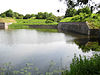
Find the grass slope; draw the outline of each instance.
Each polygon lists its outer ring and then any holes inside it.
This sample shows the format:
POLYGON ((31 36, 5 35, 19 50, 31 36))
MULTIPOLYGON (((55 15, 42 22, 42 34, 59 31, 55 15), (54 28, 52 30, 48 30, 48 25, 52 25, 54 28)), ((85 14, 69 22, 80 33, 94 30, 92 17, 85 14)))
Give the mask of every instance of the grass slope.
POLYGON ((44 19, 15 19, 17 23, 14 23, 9 26, 10 29, 25 29, 29 27, 26 25, 57 25, 58 23, 57 22, 49 23, 45 23, 46 20, 44 19))
POLYGON ((100 14, 91 14, 91 15, 83 13, 79 13, 81 14, 71 17, 68 17, 61 20, 60 22, 88 22, 89 25, 91 29, 99 29, 100 27, 100 14))
POLYGON ((0 18, 0 22, 11 23, 16 23, 16 21, 14 19, 10 18, 0 18))

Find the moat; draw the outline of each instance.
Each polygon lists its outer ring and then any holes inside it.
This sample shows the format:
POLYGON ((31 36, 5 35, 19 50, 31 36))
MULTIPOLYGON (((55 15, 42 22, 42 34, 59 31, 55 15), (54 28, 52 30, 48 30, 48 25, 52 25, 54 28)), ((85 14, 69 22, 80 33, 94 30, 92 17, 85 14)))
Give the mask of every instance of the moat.
MULTIPOLYGON (((99 53, 100 46, 99 45, 99 41, 97 40, 92 41, 87 37, 89 36, 82 35, 78 35, 70 33, 66 33, 54 32, 46 32, 34 30, 28 29, 18 29, 14 30, 0 30, 0 67, 3 67, 5 63, 9 63, 7 64, 12 65, 17 68, 14 68, 22 73, 21 69, 25 68, 26 64, 30 64, 30 67, 32 67, 32 69, 28 71, 35 75, 38 75, 43 74, 47 72, 54 72, 54 70, 59 70, 69 69, 69 66, 72 61, 72 59, 74 56, 75 53, 78 57, 79 54, 83 56, 84 55, 86 55, 88 57, 96 53, 99 53), (95 44, 95 48, 94 46, 93 44, 95 44), (99 49, 96 49, 97 48, 99 49)), ((17 75, 21 75, 23 74, 19 74, 17 75)))

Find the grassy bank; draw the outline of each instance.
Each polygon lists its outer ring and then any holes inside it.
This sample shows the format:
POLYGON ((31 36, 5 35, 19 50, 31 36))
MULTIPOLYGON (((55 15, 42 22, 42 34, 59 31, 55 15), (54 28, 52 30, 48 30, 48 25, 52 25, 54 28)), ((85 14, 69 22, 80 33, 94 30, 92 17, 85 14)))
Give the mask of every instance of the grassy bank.
POLYGON ((29 27, 26 25, 57 25, 58 23, 57 22, 49 23, 45 23, 46 20, 44 19, 15 19, 16 21, 17 22, 12 24, 8 27, 11 29, 27 29, 29 27))
POLYGON ((0 22, 12 23, 17 23, 15 22, 17 21, 12 18, 0 18, 0 22))
POLYGON ((58 30, 56 29, 36 29, 37 31, 46 32, 58 32, 58 30))
POLYGON ((100 75, 100 55, 96 54, 94 55, 90 58, 85 58, 87 57, 82 58, 80 54, 80 57, 76 57, 76 55, 72 61, 72 64, 70 64, 70 71, 67 70, 61 74, 64 75, 100 75))
POLYGON ((68 17, 61 20, 60 22, 88 22, 89 25, 91 29, 99 29, 100 27, 100 14, 90 14, 80 13, 80 14, 72 17, 68 17))

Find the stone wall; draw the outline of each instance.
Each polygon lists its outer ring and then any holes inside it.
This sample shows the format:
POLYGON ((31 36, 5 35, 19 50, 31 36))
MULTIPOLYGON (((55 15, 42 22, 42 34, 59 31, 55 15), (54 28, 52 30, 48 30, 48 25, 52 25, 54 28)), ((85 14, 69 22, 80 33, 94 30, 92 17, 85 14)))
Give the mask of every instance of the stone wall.
POLYGON ((0 23, 0 29, 5 29, 5 23, 0 23))
POLYGON ((42 29, 57 29, 57 26, 55 25, 28 25, 30 29, 31 28, 42 29))
POLYGON ((68 32, 68 31, 81 34, 90 35, 90 31, 88 26, 86 22, 62 22, 58 24, 58 29, 59 31, 68 32))
POLYGON ((0 29, 8 29, 8 25, 13 24, 11 23, 7 23, 1 22, 0 25, 0 29))

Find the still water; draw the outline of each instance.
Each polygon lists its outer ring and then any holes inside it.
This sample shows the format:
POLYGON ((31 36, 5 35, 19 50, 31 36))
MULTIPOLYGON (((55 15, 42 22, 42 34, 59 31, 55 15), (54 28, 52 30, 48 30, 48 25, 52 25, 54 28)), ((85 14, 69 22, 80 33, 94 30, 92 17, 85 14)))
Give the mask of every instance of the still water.
MULTIPOLYGON (((15 67, 16 67, 16 70, 20 70, 27 66, 26 64, 30 64, 32 72, 35 75, 41 74, 41 75, 47 72, 53 72, 55 70, 64 69, 68 68, 69 70, 69 65, 71 62, 74 55, 75 53, 78 57, 79 54, 89 56, 90 56, 97 52, 90 49, 89 51, 83 51, 82 48, 80 48, 79 44, 78 46, 79 42, 84 45, 88 43, 89 40, 86 39, 86 41, 86 43, 84 38, 87 38, 88 37, 86 36, 71 34, 67 34, 56 32, 45 32, 34 30, 22 29, 18 29, 20 30, 0 30, 0 66, 3 67, 3 64, 8 63, 9 63, 15 67), (78 39, 82 39, 81 41, 78 39), (78 45, 77 43, 78 42, 78 45), (37 73, 39 74, 36 74, 37 73)), ((18 74, 21 75, 23 74, 18 74)))

